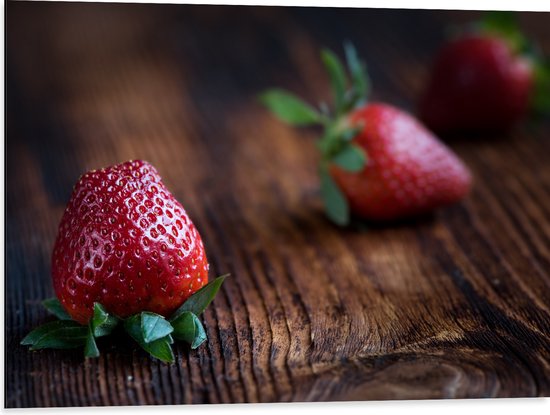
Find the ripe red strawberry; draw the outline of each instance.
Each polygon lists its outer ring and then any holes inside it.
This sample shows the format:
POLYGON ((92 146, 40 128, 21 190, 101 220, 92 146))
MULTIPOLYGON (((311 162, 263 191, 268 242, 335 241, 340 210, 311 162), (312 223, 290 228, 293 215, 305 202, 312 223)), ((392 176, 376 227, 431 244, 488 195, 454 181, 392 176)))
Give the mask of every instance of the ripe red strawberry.
POLYGON ((439 207, 451 204, 463 198, 468 192, 471 181, 470 173, 461 161, 429 131, 414 118, 408 114, 387 104, 371 103, 352 113, 350 122, 364 126, 353 139, 353 143, 361 148, 368 154, 369 162, 361 172, 349 172, 336 165, 331 165, 331 173, 350 204, 351 211, 365 218, 380 220, 392 220, 427 213, 439 207))
POLYGON ((174 358, 171 347, 174 338, 187 341, 195 349, 207 338, 198 316, 214 297, 225 277, 220 277, 208 284, 208 262, 200 235, 181 205, 165 187, 156 169, 149 163, 137 160, 85 173, 76 184, 59 226, 52 257, 52 279, 57 298, 44 301, 46 308, 60 319, 37 328, 22 340, 22 344, 30 345, 32 349, 85 347, 85 357, 96 357, 100 354, 94 338, 108 335, 122 319, 124 328, 148 353, 164 361, 172 362, 174 358))
POLYGON ((419 113, 422 120, 434 131, 441 133, 457 131, 506 131, 512 127, 532 110, 543 111, 550 94, 546 71, 537 59, 517 29, 510 14, 493 15, 473 32, 465 34, 445 44, 437 55, 425 90, 420 102, 419 113))
POLYGON ((346 52, 349 71, 352 78, 351 87, 346 91, 347 77, 344 67, 332 52, 324 50, 322 57, 330 75, 335 94, 336 104, 334 117, 323 106, 320 113, 290 94, 279 90, 268 91, 262 97, 262 101, 282 120, 295 125, 322 124, 325 130, 318 144, 322 157, 320 169, 321 189, 328 217, 341 226, 348 223, 350 211, 359 217, 371 220, 395 220, 425 213, 460 200, 468 193, 472 177, 462 162, 443 144, 414 118, 401 110, 382 103, 365 104, 368 80, 364 64, 359 61, 353 47, 346 45, 346 52))
POLYGON ((55 292, 64 307, 74 320, 86 325, 92 315, 94 302, 99 302, 110 312, 120 317, 126 317, 144 310, 167 316, 176 310, 190 295, 208 282, 208 264, 201 237, 182 206, 165 187, 156 169, 145 161, 131 161, 97 171, 91 171, 82 176, 75 187, 60 224, 52 258, 52 274, 55 292))

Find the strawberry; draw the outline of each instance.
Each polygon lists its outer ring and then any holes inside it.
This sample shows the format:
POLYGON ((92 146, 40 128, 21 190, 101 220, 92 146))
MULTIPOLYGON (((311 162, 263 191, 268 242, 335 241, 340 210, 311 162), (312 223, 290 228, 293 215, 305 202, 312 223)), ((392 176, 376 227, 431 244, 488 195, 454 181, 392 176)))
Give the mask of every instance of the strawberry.
POLYGON ((353 143, 358 146, 369 155, 369 162, 361 172, 351 172, 337 165, 330 166, 332 176, 349 201, 351 211, 365 218, 380 220, 398 219, 427 213, 438 207, 454 203, 462 198, 468 192, 471 180, 470 174, 462 162, 445 146, 412 116, 390 105, 379 103, 372 103, 353 112, 350 117, 351 124, 364 126, 353 139, 353 143))
POLYGON ((99 302, 110 312, 120 317, 127 317, 145 309, 167 317, 195 291, 208 282, 208 263, 200 236, 181 205, 165 187, 156 169, 147 162, 131 161, 97 171, 86 173, 77 183, 61 221, 52 256, 52 274, 54 288, 57 296, 71 317, 82 324, 87 324, 93 313, 93 302, 99 302))
MULTIPOLYGON (((63 327, 81 335, 85 346, 92 349, 90 356, 98 354, 94 338, 110 333, 118 321, 123 321, 126 331, 152 355, 166 361, 173 360, 170 347, 173 335, 194 344, 205 339, 204 330, 197 328, 200 323, 196 316, 205 306, 196 307, 197 299, 208 293, 206 300, 210 301, 224 279, 215 280, 213 285, 207 286, 209 265, 200 235, 181 205, 165 187, 156 169, 148 163, 138 159, 84 174, 77 183, 61 220, 52 256, 52 280, 57 299, 47 300, 44 305, 60 318, 61 322, 68 321, 69 327, 63 327), (155 341, 160 345, 149 350, 155 341), (193 310, 193 315, 184 314, 193 310)), ((23 343, 41 349, 40 339, 34 340, 31 333, 23 343)), ((71 344, 80 345, 82 341, 71 339, 71 344)), ((61 342, 68 337, 63 333, 61 342)))
POLYGON ((348 68, 351 78, 350 82, 343 65, 334 53, 328 50, 322 51, 322 58, 331 78, 336 104, 332 114, 323 103, 319 112, 288 92, 276 89, 266 91, 259 99, 279 118, 293 125, 322 125, 325 132, 317 144, 321 154, 320 172, 321 192, 328 217, 338 225, 348 225, 351 214, 373 221, 383 221, 396 220, 426 213, 443 206, 459 201, 468 193, 471 182, 471 175, 463 163, 442 143, 418 121, 404 111, 383 103, 366 103, 366 97, 369 84, 365 66, 358 58, 355 49, 349 44, 345 46, 348 68))
POLYGON ((500 12, 487 15, 486 19, 473 27, 473 29, 446 43, 436 56, 427 85, 419 104, 419 113, 422 120, 434 131, 441 133, 460 131, 505 131, 510 129, 531 112, 547 113, 550 105, 550 74, 548 69, 542 62, 536 50, 519 31, 514 20, 513 14, 500 12))

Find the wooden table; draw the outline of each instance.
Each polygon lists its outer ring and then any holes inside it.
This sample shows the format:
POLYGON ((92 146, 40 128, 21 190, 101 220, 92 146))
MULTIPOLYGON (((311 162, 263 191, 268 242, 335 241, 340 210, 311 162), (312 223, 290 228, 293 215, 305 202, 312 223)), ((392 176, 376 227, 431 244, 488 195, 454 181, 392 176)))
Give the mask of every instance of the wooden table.
MULTIPOLYGON (((446 24, 469 21, 476 13, 456 12, 116 4, 7 3, 7 19, 6 370, 6 407, 440 398, 542 396, 550 394, 550 124, 523 125, 509 136, 454 139, 448 143, 466 162, 475 174, 475 187, 467 200, 423 220, 390 226, 336 228, 323 217, 316 172, 315 130, 293 130, 276 121, 257 103, 257 94, 268 86, 283 86, 316 102, 329 98, 328 82, 317 55, 321 45, 340 52, 343 40, 352 40, 366 59, 374 85, 373 97, 413 111, 434 52, 443 39, 446 24), (211 276, 232 273, 218 297, 202 317, 210 340, 195 352, 180 344, 175 347, 177 362, 170 367, 148 357, 128 339, 121 338, 114 344, 100 343, 101 358, 84 361, 81 351, 30 351, 18 343, 30 329, 50 319, 39 302, 53 294, 50 276, 50 256, 58 224, 75 180, 87 170, 140 157, 156 165, 166 183, 187 210, 203 236, 211 264, 211 276)), ((521 14, 522 23, 550 54, 549 13, 521 14)))

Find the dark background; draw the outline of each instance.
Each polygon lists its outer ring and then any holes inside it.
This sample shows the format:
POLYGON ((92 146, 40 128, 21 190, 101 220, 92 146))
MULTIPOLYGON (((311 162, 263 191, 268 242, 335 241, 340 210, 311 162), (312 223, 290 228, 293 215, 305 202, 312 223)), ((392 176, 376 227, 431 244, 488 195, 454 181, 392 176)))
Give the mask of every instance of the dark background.
MULTIPOLYGON (((293 130, 282 125, 257 104, 256 95, 268 86, 286 87, 314 103, 330 97, 328 82, 319 59, 319 47, 329 47, 341 54, 343 40, 351 40, 367 63, 373 85, 372 100, 382 100, 413 112, 434 53, 444 40, 447 27, 480 17, 480 12, 446 11, 18 2, 7 1, 6 20, 6 401, 6 407, 437 398, 535 396, 550 395, 550 129, 548 122, 523 124, 509 135, 496 137, 459 137, 448 143, 473 170, 476 185, 467 200, 417 222, 364 230, 335 228, 324 218, 317 191, 315 130, 293 130), (140 157, 154 164, 201 232, 211 264, 211 275, 233 274, 203 318, 210 340, 195 352, 176 344, 176 363, 172 367, 150 359, 126 338, 100 344, 101 358, 84 361, 81 351, 29 351, 18 343, 32 328, 50 319, 39 301, 53 295, 49 267, 57 227, 74 183, 84 171, 140 157)), ((521 26, 550 54, 549 13, 520 13, 521 26)))

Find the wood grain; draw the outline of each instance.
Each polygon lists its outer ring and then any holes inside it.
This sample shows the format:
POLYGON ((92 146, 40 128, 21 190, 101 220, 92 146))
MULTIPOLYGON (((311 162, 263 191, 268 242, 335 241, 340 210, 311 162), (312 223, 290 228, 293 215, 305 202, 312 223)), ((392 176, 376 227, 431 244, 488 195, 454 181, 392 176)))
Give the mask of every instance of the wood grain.
MULTIPOLYGON (((465 12, 160 5, 11 2, 7 4, 6 392, 6 407, 115 405, 544 396, 550 393, 550 124, 525 125, 505 137, 460 137, 448 143, 474 171, 475 187, 466 201, 417 221, 386 226, 355 226, 341 231, 324 218, 318 194, 314 129, 292 130, 275 121, 257 102, 256 95, 264 88, 278 84, 318 102, 331 94, 317 55, 321 45, 338 50, 343 40, 352 39, 367 61, 374 84, 373 99, 384 100, 412 111, 427 74, 427 65, 442 40, 446 24, 465 22, 478 14, 465 12), (29 351, 18 343, 31 328, 49 319, 39 302, 53 294, 49 271, 51 251, 58 224, 75 180, 86 170, 140 157, 153 163, 200 230, 208 252, 212 275, 233 274, 203 318, 209 341, 195 352, 180 344, 175 347, 176 364, 169 366, 150 359, 122 335, 115 344, 100 341, 101 358, 83 361, 81 351, 29 351)), ((523 13, 520 20, 548 54, 550 49, 549 13, 523 13)))

